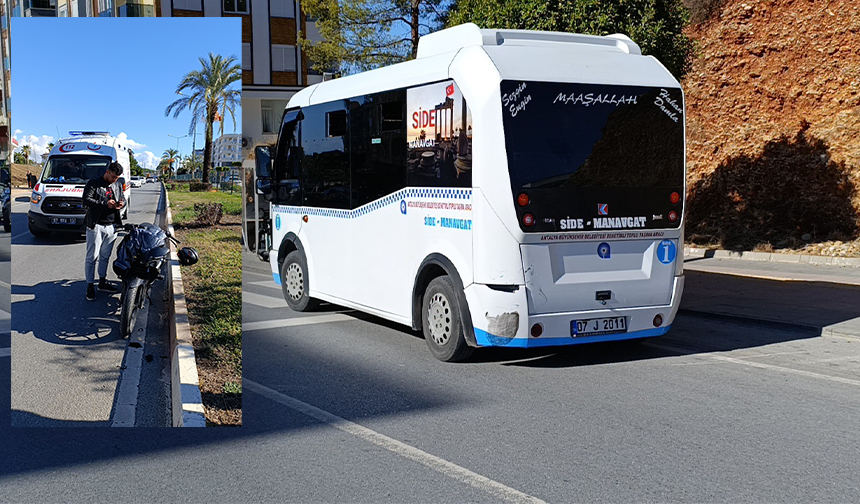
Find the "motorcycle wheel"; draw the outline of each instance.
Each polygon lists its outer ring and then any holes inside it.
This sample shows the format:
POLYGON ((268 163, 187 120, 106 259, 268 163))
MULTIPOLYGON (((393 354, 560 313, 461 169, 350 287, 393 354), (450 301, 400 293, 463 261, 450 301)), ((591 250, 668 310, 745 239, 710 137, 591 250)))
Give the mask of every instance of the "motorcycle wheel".
POLYGON ((139 285, 132 290, 128 288, 123 289, 121 297, 121 315, 120 326, 123 338, 127 337, 132 333, 135 323, 139 303, 138 298, 143 286, 139 285))

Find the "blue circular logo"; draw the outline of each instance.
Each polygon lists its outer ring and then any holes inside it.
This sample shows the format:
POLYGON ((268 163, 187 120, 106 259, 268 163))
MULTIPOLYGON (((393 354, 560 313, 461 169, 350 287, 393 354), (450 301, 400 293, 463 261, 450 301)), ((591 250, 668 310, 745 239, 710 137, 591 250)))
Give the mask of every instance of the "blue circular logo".
POLYGON ((401 200, 400 205, 400 209, 401 213, 405 215, 407 212, 407 205, 405 201, 406 200, 401 200))
POLYGON ((664 240, 659 243, 657 249, 656 254, 659 261, 663 264, 671 264, 675 260, 677 251, 674 242, 670 240, 664 240))
POLYGON ((279 230, 280 228, 281 223, 280 219, 280 215, 276 215, 275 220, 275 224, 276 230, 279 230))
POLYGON ((598 256, 602 259, 610 259, 611 255, 611 249, 609 244, 604 242, 599 244, 597 250, 598 256))

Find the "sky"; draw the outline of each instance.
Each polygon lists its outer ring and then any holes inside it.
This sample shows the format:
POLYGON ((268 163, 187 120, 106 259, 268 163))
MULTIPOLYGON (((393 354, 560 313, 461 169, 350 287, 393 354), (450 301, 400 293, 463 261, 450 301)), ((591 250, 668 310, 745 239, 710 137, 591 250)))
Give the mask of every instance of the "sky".
MULTIPOLYGON (((191 115, 187 109, 175 119, 164 115, 165 108, 179 97, 176 90, 184 75, 201 68, 199 57, 208 58, 209 52, 227 57, 234 56, 241 65, 241 18, 17 18, 11 18, 12 46, 10 98, 11 128, 19 145, 16 152, 24 145, 30 145, 36 160, 41 161, 47 145, 75 130, 106 131, 127 142, 141 166, 154 170, 166 149, 178 147, 183 157, 192 152, 192 136, 189 131, 191 115)), ((241 110, 237 105, 235 127, 229 115, 225 118, 224 133, 241 132, 241 110)), ((203 123, 198 122, 195 148, 202 149, 204 144, 203 123)), ((219 136, 220 123, 214 123, 213 139, 219 136)), ((233 87, 240 90, 240 82, 233 87)))

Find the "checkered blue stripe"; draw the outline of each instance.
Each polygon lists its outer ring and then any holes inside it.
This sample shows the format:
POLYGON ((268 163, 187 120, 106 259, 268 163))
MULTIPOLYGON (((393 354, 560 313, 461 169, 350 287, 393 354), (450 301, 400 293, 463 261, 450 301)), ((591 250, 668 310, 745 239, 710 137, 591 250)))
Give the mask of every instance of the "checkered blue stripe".
POLYGON ((399 204, 400 200, 413 199, 440 199, 471 200, 472 189, 441 188, 407 188, 374 201, 353 210, 331 209, 311 207, 277 206, 273 210, 277 213, 329 217, 344 219, 353 219, 393 204, 399 204))

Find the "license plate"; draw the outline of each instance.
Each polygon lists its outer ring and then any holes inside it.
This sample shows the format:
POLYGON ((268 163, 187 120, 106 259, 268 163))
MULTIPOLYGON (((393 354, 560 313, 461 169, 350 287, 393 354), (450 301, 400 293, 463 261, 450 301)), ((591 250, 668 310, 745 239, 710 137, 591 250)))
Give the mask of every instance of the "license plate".
POLYGON ((54 224, 76 224, 76 218, 60 218, 54 217, 52 218, 51 219, 51 223, 54 224))
POLYGON ((611 334, 627 332, 626 317, 610 317, 606 318, 600 318, 580 320, 575 320, 571 321, 571 334, 573 337, 611 334))

